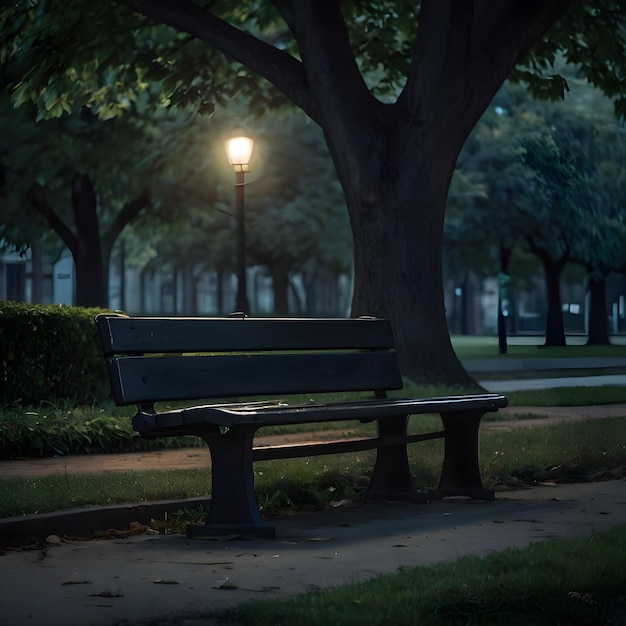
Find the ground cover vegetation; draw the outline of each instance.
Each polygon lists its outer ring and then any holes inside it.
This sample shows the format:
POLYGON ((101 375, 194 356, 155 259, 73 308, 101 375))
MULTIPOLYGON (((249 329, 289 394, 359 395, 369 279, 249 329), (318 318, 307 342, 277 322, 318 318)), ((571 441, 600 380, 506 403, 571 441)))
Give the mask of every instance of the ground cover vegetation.
MULTIPOLYGON (((483 429, 481 435, 481 465, 485 482, 493 488, 520 487, 541 482, 568 482, 598 480, 621 476, 626 466, 626 438, 621 417, 563 424, 545 425, 513 431, 483 429)), ((78 475, 67 473, 29 479, 3 479, 0 483, 0 516, 8 516, 70 508, 87 505, 209 496, 210 490, 210 470, 200 468, 192 470, 145 471, 78 475)), ((255 479, 259 501, 267 514, 279 514, 289 510, 303 510, 328 506, 333 501, 348 500, 357 504, 361 502, 374 462, 375 452, 261 462, 255 464, 255 479)), ((417 485, 433 488, 437 486, 443 453, 443 442, 436 440, 410 446, 410 464, 417 485)), ((423 432, 424 428, 440 429, 438 416, 413 417, 416 431, 423 432)), ((356 425, 343 435, 356 436, 371 434, 372 425, 356 425)))
MULTIPOLYGON (((554 67, 562 58, 613 100, 618 117, 624 114, 624 10, 620 2, 563 0, 547 3, 508 0, 495 6, 478 0, 468 4, 427 0, 420 3, 340 2, 274 2, 203 5, 187 1, 109 0, 94 8, 80 0, 12 3, 0 12, 4 37, 1 51, 5 81, 16 105, 33 106, 41 119, 85 112, 109 122, 138 109, 145 118, 158 106, 182 105, 206 114, 236 98, 250 103, 252 114, 290 102, 321 127, 343 192, 352 231, 355 275, 352 313, 388 317, 394 324, 403 372, 412 379, 472 384, 452 350, 447 330, 442 283, 443 224, 449 186, 462 146, 507 77, 529 85, 533 95, 562 98, 569 86, 554 67), (415 333, 414 328, 429 328, 429 333, 415 333)), ((540 192, 554 196, 551 186, 539 185, 540 192)))

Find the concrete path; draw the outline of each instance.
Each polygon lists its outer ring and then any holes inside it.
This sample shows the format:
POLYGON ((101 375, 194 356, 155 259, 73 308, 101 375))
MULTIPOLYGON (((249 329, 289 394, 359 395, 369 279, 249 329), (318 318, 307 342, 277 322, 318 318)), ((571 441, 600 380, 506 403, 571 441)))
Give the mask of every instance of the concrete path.
POLYGON ((508 355, 489 358, 471 358, 461 360, 467 372, 478 375, 482 372, 513 372, 555 370, 581 370, 605 368, 626 368, 626 357, 568 357, 518 358, 508 355))
POLYGON ((9 551, 0 557, 0 625, 101 626, 144 624, 203 626, 216 623, 205 615, 251 600, 283 597, 367 579, 406 567, 449 561, 470 554, 482 556, 500 550, 554 538, 586 535, 626 523, 626 479, 605 482, 557 486, 542 486, 526 490, 498 492, 495 502, 452 500, 425 504, 371 503, 359 508, 337 508, 314 514, 301 514, 277 520, 278 538, 269 540, 188 540, 181 536, 140 536, 106 541, 69 541, 32 551, 9 551))
POLYGON ((508 380, 491 380, 479 381, 480 385, 489 392, 502 393, 506 393, 514 391, 546 389, 561 387, 569 388, 574 387, 616 385, 626 385, 626 375, 622 374, 616 374, 612 375, 574 376, 569 377, 526 379, 508 380))

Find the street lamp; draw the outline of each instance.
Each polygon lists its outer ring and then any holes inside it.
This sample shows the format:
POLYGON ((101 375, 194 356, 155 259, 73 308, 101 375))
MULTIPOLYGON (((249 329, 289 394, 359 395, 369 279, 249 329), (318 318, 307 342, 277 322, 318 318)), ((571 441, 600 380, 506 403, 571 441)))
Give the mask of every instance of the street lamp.
POLYGON ((236 175, 235 194, 236 202, 237 238, 237 275, 238 281, 236 306, 237 312, 249 313, 249 307, 247 297, 245 246, 244 201, 245 172, 249 171, 249 163, 252 153, 254 142, 251 138, 239 135, 229 138, 226 142, 226 151, 229 162, 233 167, 236 175))

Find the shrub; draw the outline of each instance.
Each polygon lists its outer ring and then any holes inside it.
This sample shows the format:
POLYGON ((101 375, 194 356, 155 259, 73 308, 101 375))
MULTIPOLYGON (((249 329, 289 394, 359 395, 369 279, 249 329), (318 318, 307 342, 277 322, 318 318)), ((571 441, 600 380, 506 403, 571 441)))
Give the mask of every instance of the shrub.
POLYGON ((69 400, 78 403, 89 403, 109 397, 109 384, 99 339, 93 317, 102 310, 52 305, 32 305, 21 303, 0 301, 0 343, 2 350, 0 357, 0 404, 38 405, 42 401, 56 402, 69 400))

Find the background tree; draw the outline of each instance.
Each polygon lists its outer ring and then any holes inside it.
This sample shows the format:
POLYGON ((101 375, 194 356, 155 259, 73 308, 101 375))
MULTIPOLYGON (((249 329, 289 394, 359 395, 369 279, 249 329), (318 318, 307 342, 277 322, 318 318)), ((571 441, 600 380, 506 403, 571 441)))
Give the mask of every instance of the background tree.
MULTIPOLYGON (((484 193, 464 209, 465 217, 454 241, 479 245, 476 233, 486 233, 494 242, 499 241, 504 255, 509 256, 515 245, 523 245, 540 258, 544 268, 548 304, 546 344, 551 345, 566 345, 560 296, 560 277, 567 262, 582 264, 590 274, 590 286, 604 279, 610 271, 620 267, 623 236, 619 167, 621 146, 620 125, 607 109, 607 100, 585 82, 570 79, 573 106, 557 103, 547 104, 531 100, 524 90, 508 87, 499 92, 490 111, 485 115, 464 147, 458 166, 458 174, 481 185, 484 193)), ((599 283, 591 297, 590 326, 590 343, 608 342, 603 286, 599 283)))
POLYGON ((19 113, 3 108, 2 124, 6 130, 1 157, 5 171, 3 190, 3 213, 0 236, 18 248, 27 245, 36 232, 54 231, 72 253, 76 270, 76 304, 84 306, 107 306, 108 267, 112 246, 124 227, 135 220, 149 205, 149 193, 142 185, 150 185, 157 159, 146 160, 137 147, 140 141, 146 147, 145 129, 127 120, 118 123, 116 128, 87 114, 34 123, 19 113), (130 179, 130 168, 134 168, 139 177, 130 179), (144 158, 143 169, 137 162, 144 158))
MULTIPOLYGON (((323 137, 318 129, 302 116, 293 115, 269 115, 262 120, 257 142, 262 161, 258 166, 261 170, 249 187, 247 209, 250 255, 258 263, 267 267, 272 279, 274 294, 274 314, 289 315, 290 274, 296 273, 315 274, 329 270, 336 272, 347 272, 351 269, 352 245, 344 198, 339 184, 334 175, 333 168, 323 137)), ((300 312, 307 306, 300 302, 300 312)))

